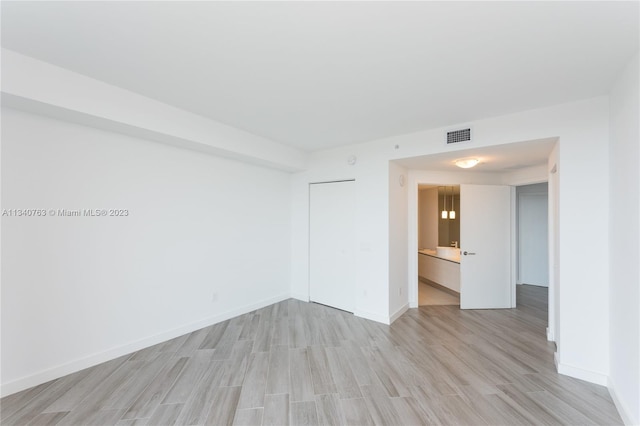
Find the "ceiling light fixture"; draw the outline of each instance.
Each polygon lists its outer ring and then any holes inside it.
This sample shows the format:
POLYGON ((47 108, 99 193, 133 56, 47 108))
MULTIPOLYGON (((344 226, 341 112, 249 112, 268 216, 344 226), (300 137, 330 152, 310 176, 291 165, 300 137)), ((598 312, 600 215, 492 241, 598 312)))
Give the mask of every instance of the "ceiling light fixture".
POLYGON ((475 158, 467 158, 463 159, 459 159, 454 161, 455 165, 461 168, 468 169, 466 168, 471 168, 475 166, 480 162, 479 159, 475 158))
POLYGON ((449 219, 454 219, 456 218, 456 214, 454 204, 455 206, 454 193, 454 187, 452 186, 451 205, 451 209, 449 212, 449 219))

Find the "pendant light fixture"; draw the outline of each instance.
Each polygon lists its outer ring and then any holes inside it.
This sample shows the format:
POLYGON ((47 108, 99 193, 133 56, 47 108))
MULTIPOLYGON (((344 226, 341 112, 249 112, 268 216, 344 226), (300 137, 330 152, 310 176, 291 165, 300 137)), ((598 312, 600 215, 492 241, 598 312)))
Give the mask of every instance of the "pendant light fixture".
POLYGON ((480 160, 476 158, 466 158, 462 159, 454 160, 454 164, 459 167, 464 169, 471 168, 479 164, 480 160))
POLYGON ((454 219, 456 218, 456 214, 454 204, 454 188, 452 185, 451 207, 451 209, 449 212, 449 219, 454 219))
POLYGON ((444 204, 443 209, 441 213, 441 218, 443 219, 447 219, 448 217, 448 212, 446 206, 447 206, 446 199, 446 187, 443 187, 443 202, 444 204))

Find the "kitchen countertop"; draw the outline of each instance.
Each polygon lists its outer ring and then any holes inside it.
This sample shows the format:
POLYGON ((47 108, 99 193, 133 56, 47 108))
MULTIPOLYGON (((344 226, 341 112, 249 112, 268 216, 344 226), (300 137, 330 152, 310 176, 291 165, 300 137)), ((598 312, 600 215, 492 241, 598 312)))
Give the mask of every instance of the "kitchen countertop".
POLYGON ((460 257, 459 255, 455 257, 446 257, 438 256, 435 249, 419 249, 418 252, 420 254, 429 256, 447 261, 459 264, 460 262, 460 257))

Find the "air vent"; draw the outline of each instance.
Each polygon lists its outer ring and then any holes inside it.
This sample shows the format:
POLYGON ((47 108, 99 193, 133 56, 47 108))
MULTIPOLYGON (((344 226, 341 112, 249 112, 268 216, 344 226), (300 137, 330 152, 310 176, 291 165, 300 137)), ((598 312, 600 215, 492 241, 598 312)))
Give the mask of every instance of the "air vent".
POLYGON ((463 129, 452 131, 447 132, 446 139, 446 144, 453 144, 463 142, 467 142, 471 141, 471 128, 463 129))

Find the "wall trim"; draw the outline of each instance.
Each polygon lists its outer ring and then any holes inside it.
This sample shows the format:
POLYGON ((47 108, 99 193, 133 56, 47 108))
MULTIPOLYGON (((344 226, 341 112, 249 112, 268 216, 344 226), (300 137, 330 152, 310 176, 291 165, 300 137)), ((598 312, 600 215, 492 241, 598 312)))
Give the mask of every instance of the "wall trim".
POLYGON ((290 295, 290 299, 291 298, 305 302, 310 302, 310 299, 308 294, 295 293, 291 293, 290 295))
POLYGON ((410 304, 406 303, 398 309, 395 313, 391 315, 389 323, 390 324, 392 323, 403 315, 409 308, 409 305, 410 304))
POLYGON ((386 316, 375 313, 370 312, 356 309, 353 314, 358 317, 388 325, 390 325, 390 318, 386 316))
POLYGON ((409 303, 407 302, 394 313, 390 316, 386 316, 375 313, 370 312, 356 309, 354 313, 355 316, 359 317, 384 324, 389 325, 405 313, 409 308, 409 303))
POLYGON ((547 326, 546 331, 547 340, 553 342, 555 341, 554 335, 552 330, 549 326, 548 328, 547 326))
POLYGON ((621 400, 619 398, 615 390, 615 385, 612 378, 608 377, 607 387, 609 391, 611 397, 625 425, 629 426, 638 425, 640 424, 640 418, 633 420, 631 414, 631 413, 621 400))
POLYGON ((557 370, 559 374, 561 374, 572 377, 603 386, 607 386, 608 380, 608 376, 604 374, 580 368, 557 362, 557 370))
POLYGON ((205 318, 201 320, 177 327, 164 332, 94 354, 54 367, 46 369, 31 375, 0 385, 0 398, 29 388, 96 365, 145 348, 229 319, 291 298, 288 292, 282 294, 212 316, 205 318))

